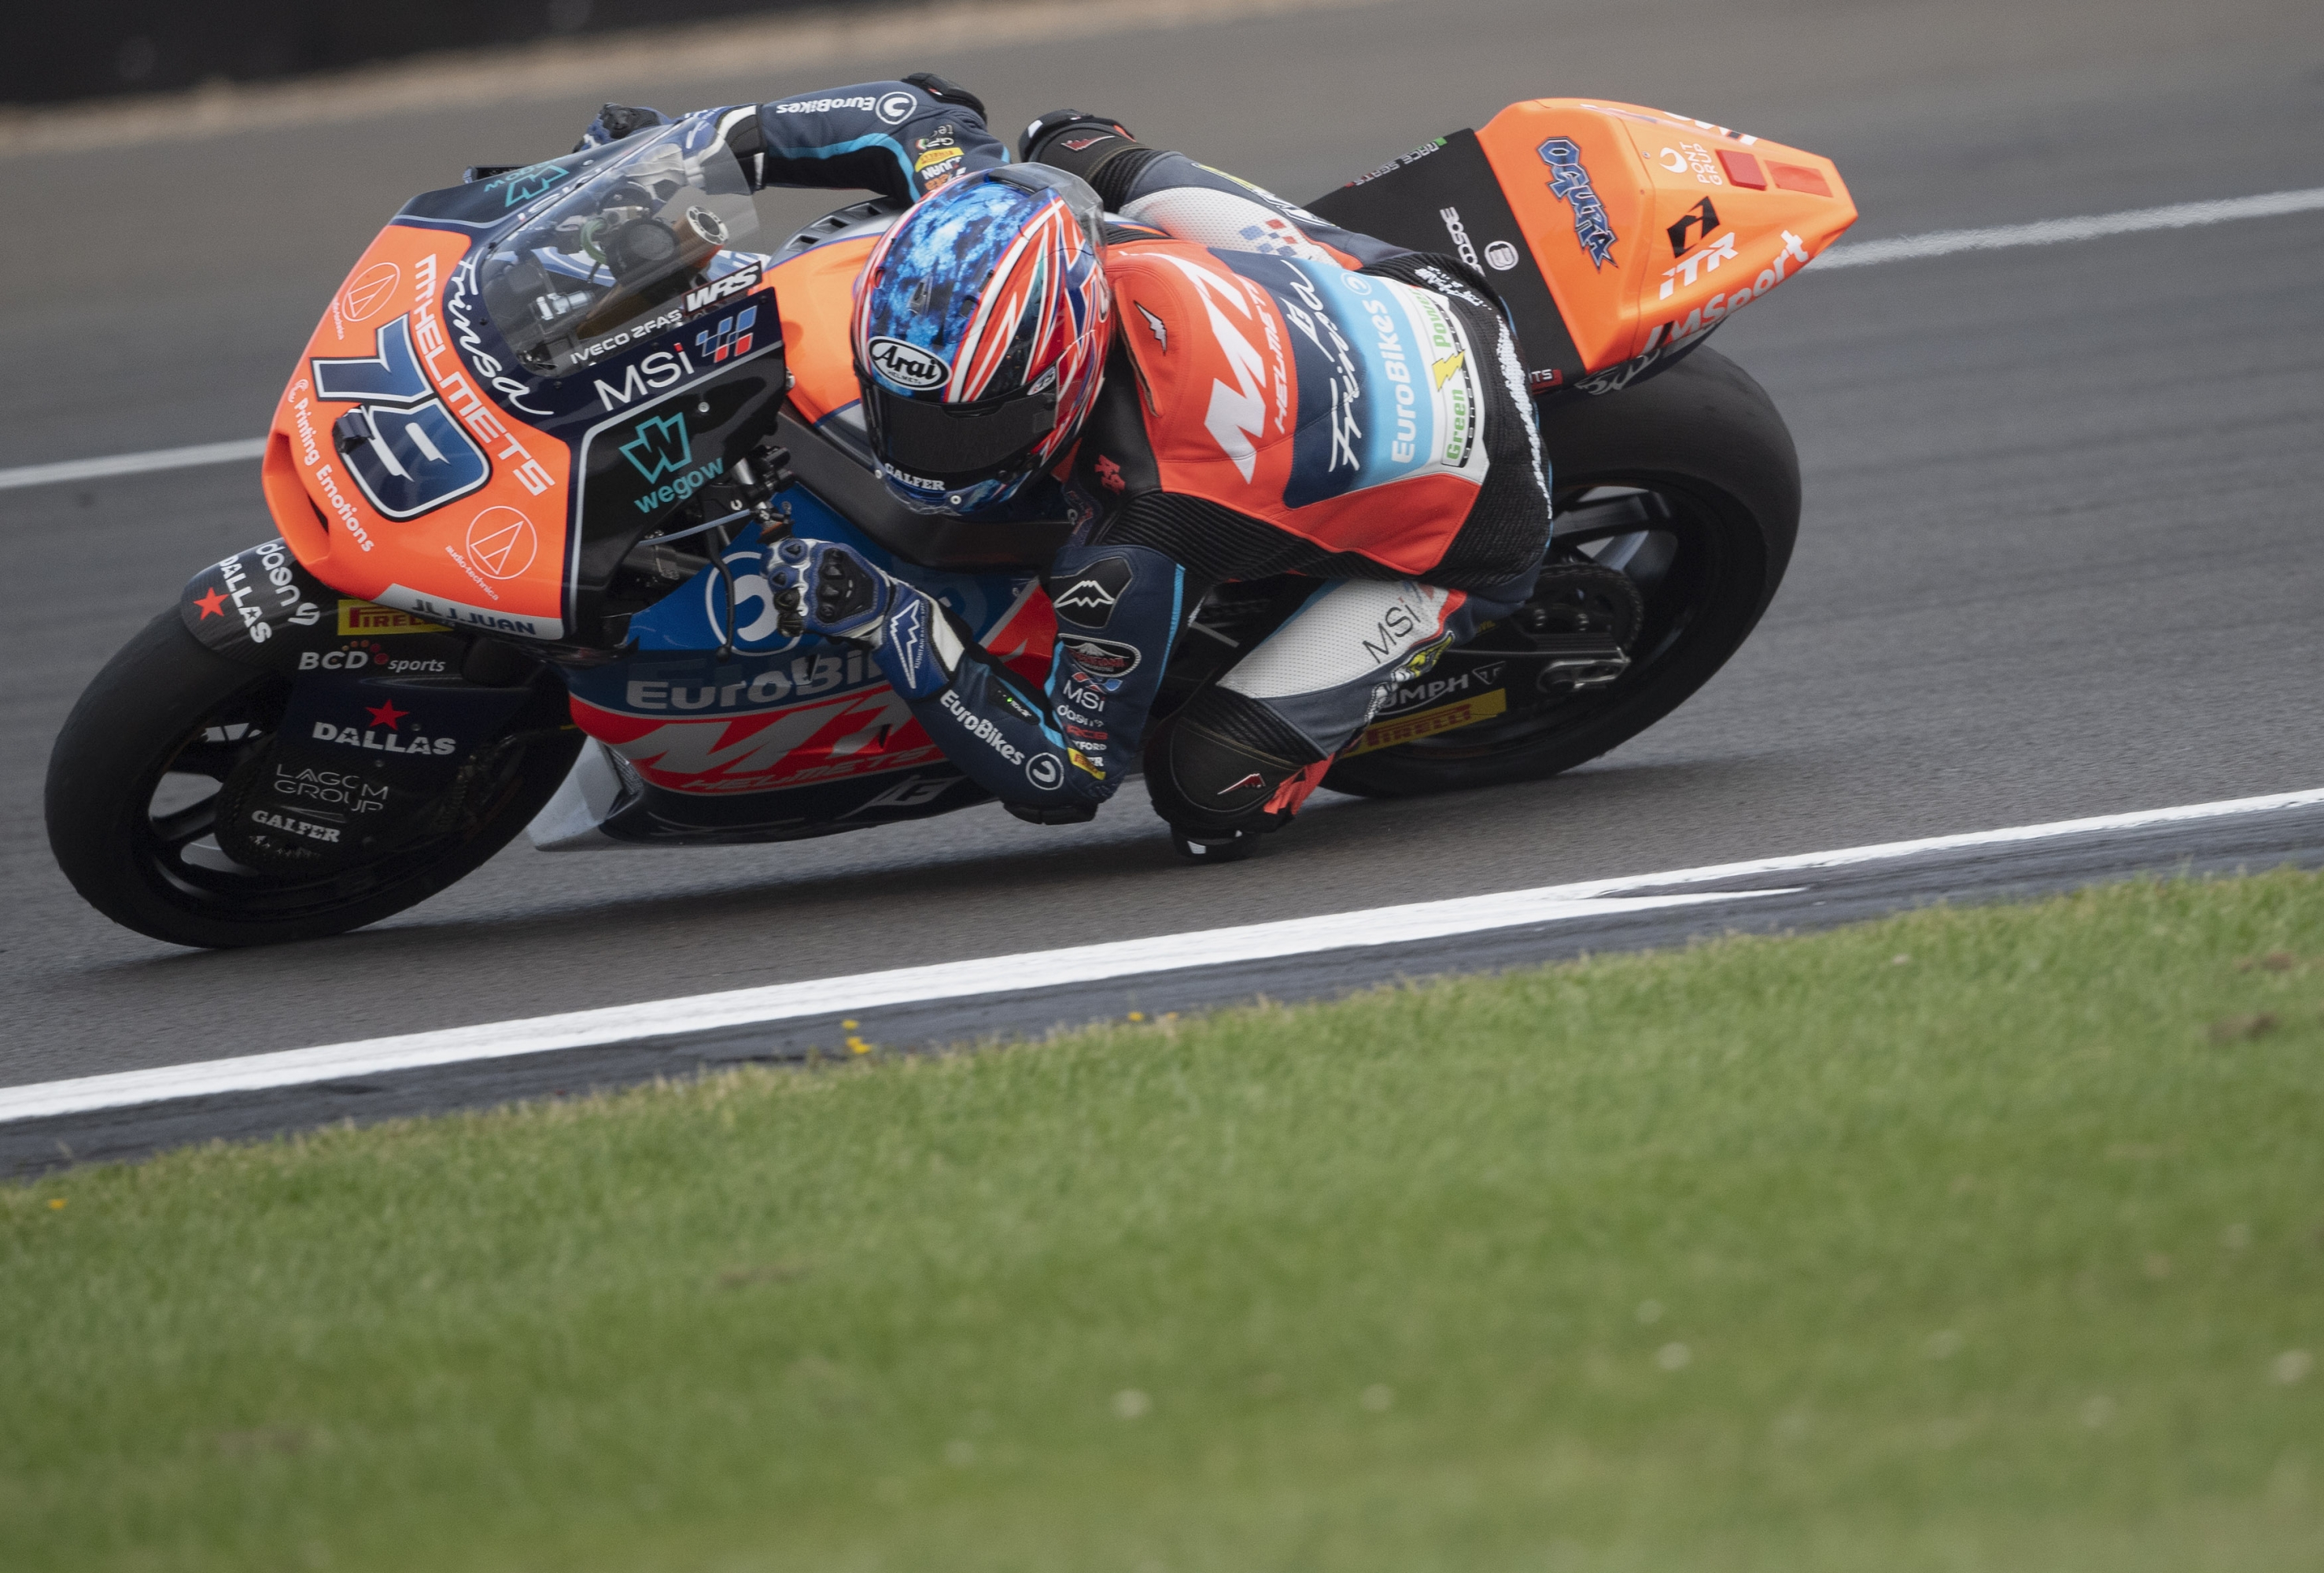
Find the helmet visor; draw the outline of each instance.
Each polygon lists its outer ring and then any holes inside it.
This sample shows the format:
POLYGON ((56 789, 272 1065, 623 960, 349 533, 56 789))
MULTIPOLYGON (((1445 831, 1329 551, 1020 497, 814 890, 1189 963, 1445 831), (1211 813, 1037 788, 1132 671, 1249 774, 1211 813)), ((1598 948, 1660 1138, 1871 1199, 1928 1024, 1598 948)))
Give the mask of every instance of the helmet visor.
POLYGON ((910 474, 955 486, 986 479, 1018 465, 1056 428, 1055 393, 1015 394, 971 402, 949 404, 894 394, 867 376, 862 382, 865 419, 874 450, 882 460, 910 474))

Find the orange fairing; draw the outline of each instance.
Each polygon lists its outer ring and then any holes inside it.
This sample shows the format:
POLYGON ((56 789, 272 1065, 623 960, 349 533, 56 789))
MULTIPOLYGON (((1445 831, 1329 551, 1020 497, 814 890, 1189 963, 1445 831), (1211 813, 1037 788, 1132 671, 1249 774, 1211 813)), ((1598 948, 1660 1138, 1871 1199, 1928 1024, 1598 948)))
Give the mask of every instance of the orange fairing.
POLYGON ((1573 99, 1541 99, 1510 106, 1477 133, 1499 183, 1528 239, 1588 373, 1601 372, 1687 342, 1784 281, 1854 222, 1857 212, 1833 162, 1814 154, 1640 106, 1573 99))
POLYGON ((876 242, 867 238, 825 243, 782 264, 772 274, 790 373, 796 380, 790 391, 790 403, 801 419, 812 425, 860 398, 847 329, 856 281, 876 242))
POLYGON ((545 639, 562 636, 568 521, 567 455, 558 440, 511 417, 475 383, 482 372, 462 361, 443 307, 443 286, 466 254, 468 242, 456 233, 398 225, 385 229, 354 268, 311 339, 275 413, 264 469, 264 492, 277 525, 304 566, 338 591, 454 625, 545 639), (400 427, 422 455, 441 455, 445 437, 466 434, 457 459, 476 467, 441 504, 426 500, 397 519, 381 510, 335 444, 334 424, 359 409, 364 419, 400 427), (415 415, 440 424, 412 432, 415 415))

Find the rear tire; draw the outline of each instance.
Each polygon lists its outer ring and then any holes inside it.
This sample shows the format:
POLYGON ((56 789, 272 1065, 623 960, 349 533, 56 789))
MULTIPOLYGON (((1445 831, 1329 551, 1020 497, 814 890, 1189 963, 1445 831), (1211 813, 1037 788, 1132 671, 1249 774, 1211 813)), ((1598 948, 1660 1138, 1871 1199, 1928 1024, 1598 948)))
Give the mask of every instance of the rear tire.
MULTIPOLYGON (((1787 429, 1765 390, 1732 362, 1705 347, 1655 376, 1614 395, 1562 400, 1541 409, 1543 437, 1552 466, 1557 519, 1550 561, 1587 557, 1637 577, 1646 615, 1627 673, 1602 690, 1563 696, 1508 693, 1503 716, 1340 761, 1323 785, 1360 796, 1400 796, 1543 778, 1585 762, 1635 737, 1678 707, 1723 666, 1754 628, 1779 586, 1795 541, 1801 494, 1796 453, 1787 429)), ((1494 655, 1492 632, 1445 658, 1443 671, 1494 655)))
POLYGON ((495 854, 525 826, 561 783, 582 741, 568 727, 527 744, 504 779, 497 779, 454 831, 327 874, 293 877, 219 870, 186 856, 203 838, 214 798, 198 798, 173 810, 157 805, 157 793, 194 796, 204 778, 220 782, 246 750, 262 745, 290 692, 287 678, 222 658, 195 639, 173 608, 152 621, 96 676, 69 716, 52 750, 46 781, 45 811, 51 847, 63 873, 86 900, 115 923, 167 943, 202 948, 262 945, 344 932, 401 911, 456 882, 495 854))

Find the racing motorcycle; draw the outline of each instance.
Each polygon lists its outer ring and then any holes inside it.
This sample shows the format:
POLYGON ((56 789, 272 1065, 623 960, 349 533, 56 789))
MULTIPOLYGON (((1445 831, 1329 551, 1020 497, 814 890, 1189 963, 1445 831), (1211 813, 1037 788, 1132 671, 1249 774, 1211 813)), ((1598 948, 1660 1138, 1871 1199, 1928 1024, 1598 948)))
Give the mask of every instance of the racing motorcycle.
MULTIPOLYGON (((1038 687, 1060 635, 1038 575, 1068 531, 1064 520, 962 521, 908 511, 875 480, 846 334, 853 277, 901 204, 861 201, 778 241, 707 115, 541 163, 483 169, 408 202, 356 262, 313 333, 271 422, 262 489, 278 536, 207 567, 91 681, 57 739, 46 785, 46 822, 60 866, 91 905, 130 929, 186 946, 254 945, 346 931, 408 907, 468 874, 526 829, 542 850, 777 842, 928 817, 982 802, 859 649, 788 631, 765 575, 769 544, 788 534, 844 541, 942 602, 1038 687)), ((1461 261, 1496 287, 1516 327, 1552 470, 1555 527, 1536 599, 1392 695, 1324 781, 1342 792, 1393 796, 1544 777, 1605 752, 1669 713, 1729 659, 1770 603, 1793 547, 1800 501, 1796 456, 1782 419, 1755 381, 1702 344, 1724 319, 1778 286, 1853 223, 1856 209, 1830 161, 1722 127, 1636 106, 1545 98, 1434 142, 1310 204, 1327 221, 1461 261)), ((1174 652, 1156 715, 1167 714, 1289 614, 1310 582, 1230 583, 1198 607, 1174 652)))

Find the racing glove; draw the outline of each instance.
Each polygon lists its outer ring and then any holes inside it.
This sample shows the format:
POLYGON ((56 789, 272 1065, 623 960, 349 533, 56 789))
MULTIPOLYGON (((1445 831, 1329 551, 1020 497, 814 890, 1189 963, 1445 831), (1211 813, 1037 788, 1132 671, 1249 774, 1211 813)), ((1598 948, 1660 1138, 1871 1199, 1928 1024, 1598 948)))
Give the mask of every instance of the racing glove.
POLYGON ((964 107, 975 114, 980 120, 990 120, 987 109, 981 97, 964 87, 934 73, 923 71, 906 74, 901 80, 918 88, 937 101, 964 107))
POLYGON ((1073 109, 1048 112, 1029 124, 1019 142, 1019 160, 1063 169, 1080 177, 1096 190, 1111 212, 1126 203, 1137 176, 1154 161, 1167 155, 1163 151, 1141 144, 1118 120, 1073 109))
POLYGON ((643 129, 672 124, 672 118, 656 108, 610 104, 604 105, 572 152, 577 152, 624 139, 643 129))
POLYGON ((773 549, 768 575, 783 633, 793 637, 808 632, 877 649, 883 639, 885 625, 900 595, 915 593, 844 545, 795 538, 783 538, 773 549))
POLYGON ((773 547, 769 572, 781 632, 793 637, 808 632, 868 648, 890 684, 908 699, 927 699, 954 681, 966 649, 968 637, 938 603, 919 590, 886 574, 843 544, 788 538, 773 547))

